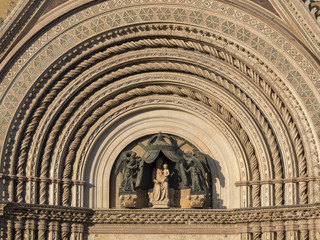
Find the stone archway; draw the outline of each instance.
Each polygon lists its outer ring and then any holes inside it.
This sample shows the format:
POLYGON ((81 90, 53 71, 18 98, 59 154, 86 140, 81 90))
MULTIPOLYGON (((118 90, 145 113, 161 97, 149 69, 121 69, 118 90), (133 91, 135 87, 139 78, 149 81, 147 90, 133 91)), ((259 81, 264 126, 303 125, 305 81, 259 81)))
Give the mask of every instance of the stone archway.
POLYGON ((319 151, 319 94, 318 87, 319 75, 315 57, 299 40, 293 41, 291 33, 281 21, 262 14, 256 5, 244 10, 247 3, 225 3, 221 1, 183 1, 164 4, 160 1, 109 1, 78 3, 67 3, 57 10, 57 20, 51 15, 42 19, 15 49, 15 55, 8 55, 4 63, 7 68, 1 75, 2 82, 0 107, 1 121, 1 193, 7 215, 3 219, 7 238, 27 236, 42 239, 59 237, 63 239, 89 237, 83 233, 111 233, 128 223, 142 227, 146 233, 152 232, 152 224, 167 225, 165 218, 170 219, 180 232, 186 222, 191 227, 190 233, 199 233, 199 224, 207 224, 203 234, 222 234, 228 226, 230 238, 249 239, 271 238, 282 239, 286 231, 286 237, 314 236, 315 217, 318 211, 319 151), (117 158, 126 147, 136 140, 160 131, 183 138, 212 159, 211 168, 221 174, 216 180, 212 196, 212 210, 172 209, 161 212, 150 209, 146 211, 110 209, 112 197, 116 199, 110 188, 112 170, 117 158), (13 210, 19 212, 28 209, 38 217, 14 215, 13 210), (306 216, 301 219, 293 216, 296 211, 306 216), (156 216, 150 223, 149 214, 156 216), (49 211, 53 219, 47 218, 49 211), (100 223, 107 229, 100 229, 100 223), (39 215, 37 211, 46 212, 39 215))

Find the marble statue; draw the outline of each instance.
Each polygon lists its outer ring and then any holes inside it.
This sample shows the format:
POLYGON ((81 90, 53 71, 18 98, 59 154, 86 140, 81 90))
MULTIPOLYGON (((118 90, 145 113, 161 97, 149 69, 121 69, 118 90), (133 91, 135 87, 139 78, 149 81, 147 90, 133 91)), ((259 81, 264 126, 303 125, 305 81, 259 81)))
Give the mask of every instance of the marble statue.
POLYGON ((150 203, 152 204, 154 208, 168 208, 169 206, 169 180, 170 172, 167 164, 163 164, 163 159, 159 158, 156 163, 156 167, 153 171, 152 177, 154 183, 154 187, 152 191, 149 195, 150 199, 150 203))

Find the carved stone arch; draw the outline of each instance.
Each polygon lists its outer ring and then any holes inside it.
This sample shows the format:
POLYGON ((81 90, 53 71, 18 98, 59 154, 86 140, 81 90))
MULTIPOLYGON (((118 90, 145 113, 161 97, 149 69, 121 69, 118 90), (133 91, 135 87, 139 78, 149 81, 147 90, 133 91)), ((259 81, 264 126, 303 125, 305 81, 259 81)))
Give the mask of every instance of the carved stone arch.
MULTIPOLYGON (((158 1, 130 4, 124 1, 105 1, 67 4, 57 12, 58 20, 49 19, 40 20, 27 37, 18 43, 0 66, 1 70, 0 107, 0 122, 1 170, 3 182, 0 188, 4 200, 9 200, 8 209, 13 209, 20 215, 4 210, 4 218, 8 218, 8 238, 15 236, 19 239, 33 231, 43 240, 56 229, 56 238, 78 237, 78 222, 111 223, 115 223, 110 214, 119 213, 120 223, 140 223, 127 216, 141 216, 139 211, 114 211, 77 209, 72 206, 84 206, 78 193, 83 194, 86 182, 72 174, 73 169, 81 169, 81 162, 90 150, 85 146, 99 129, 88 125, 87 132, 77 136, 81 143, 73 144, 73 132, 82 132, 81 126, 67 126, 63 128, 60 120, 73 121, 71 115, 79 112, 74 108, 69 116, 63 115, 67 107, 75 103, 72 98, 59 98, 72 88, 83 72, 87 73, 99 68, 106 59, 118 59, 122 56, 130 56, 131 52, 143 53, 145 47, 154 57, 154 67, 147 68, 146 58, 116 66, 108 72, 97 70, 96 77, 133 67, 143 66, 133 77, 143 74, 173 72, 206 79, 214 79, 218 88, 225 88, 226 96, 235 100, 256 124, 244 125, 246 118, 235 113, 234 107, 210 102, 210 94, 193 85, 189 82, 164 84, 154 91, 150 89, 157 86, 151 82, 120 90, 118 96, 123 103, 110 107, 112 112, 131 101, 138 102, 145 97, 125 99, 125 92, 129 95, 136 90, 151 97, 160 95, 163 100, 173 93, 175 98, 210 108, 229 131, 245 155, 256 157, 260 164, 250 169, 251 158, 246 156, 247 167, 246 178, 236 183, 241 192, 241 207, 257 206, 267 198, 277 199, 273 205, 290 204, 303 204, 298 208, 278 208, 229 211, 191 211, 184 214, 183 224, 207 223, 237 226, 229 230, 243 239, 275 238, 283 239, 285 230, 288 239, 300 237, 304 239, 315 237, 317 213, 317 208, 307 204, 319 202, 319 160, 318 156, 320 128, 319 113, 319 76, 316 39, 302 15, 294 24, 285 23, 285 13, 273 20, 254 6, 245 9, 248 3, 213 1, 178 2, 172 1, 167 7, 158 1), (67 212, 61 225, 50 225, 53 221, 39 214, 39 208, 46 211, 42 206, 29 204, 43 203, 52 210, 50 205, 60 205, 60 198, 65 203, 69 201, 68 194, 72 199, 71 207, 59 208, 60 213, 67 212), (176 51, 180 56, 169 57, 167 62, 158 54, 163 50, 176 51), (45 220, 33 220, 24 211, 28 208, 33 209, 35 214, 45 220), (257 153, 259 143, 255 142, 261 135, 264 139, 262 148, 265 154, 257 153), (259 179, 252 180, 250 173, 259 170, 259 179), (203 61, 210 59, 216 66, 206 67, 203 61), (133 22, 126 15, 131 9, 135 14, 133 22), (69 214, 76 214, 79 220, 71 222, 69 214), (247 130, 251 125, 260 128, 260 132, 247 130), (39 225, 37 230, 32 230, 32 220, 39 225), (60 167, 60 175, 55 173, 56 162, 60 167), (261 177, 265 169, 269 171, 265 180, 261 177), (231 220, 227 217, 231 211, 236 217, 231 220), (249 201, 251 194, 256 201, 253 205, 249 201), (59 138, 66 138, 65 147, 59 148, 64 141, 59 138), (49 117, 53 109, 57 110, 54 117, 49 117), (293 200, 283 202, 282 197, 293 200), (59 132, 49 128, 54 125, 59 132), (252 195, 250 187, 257 190, 252 195), (300 32, 304 36, 292 36, 300 32), (280 221, 274 227, 272 221, 280 221), (298 30, 292 26, 302 26, 298 30), (251 223, 244 227, 243 222, 251 223), (66 155, 68 164, 64 165, 66 155), (254 83, 249 86, 245 81, 254 83), (294 218, 297 228, 292 222, 294 218), (283 164, 285 170, 280 170, 283 164)), ((288 16, 295 18, 298 11, 293 9, 300 4, 282 1, 272 4, 280 9, 289 10, 288 16)), ((172 218, 170 211, 156 212, 156 223, 162 223, 161 219, 179 220, 177 211, 172 218)), ((90 110, 95 111, 84 98, 77 103, 88 108, 87 115, 82 119, 91 119, 90 110)), ((92 125, 102 122, 106 116, 97 116, 92 125)), ((87 92, 93 89, 94 84, 88 84, 87 92)), ((131 75, 125 73, 118 78, 126 78, 131 75)), ((92 105, 107 103, 103 100, 92 105)), ((166 107, 168 102, 157 103, 166 107)), ((123 114, 132 111, 123 109, 123 114)))
MULTIPOLYGON (((211 111, 198 103, 185 99, 179 97, 173 98, 169 96, 159 95, 157 100, 150 102, 147 97, 137 98, 132 104, 134 107, 127 109, 131 104, 126 103, 111 112, 116 113, 112 122, 108 124, 97 124, 100 126, 99 131, 93 130, 97 136, 91 137, 87 136, 89 146, 86 155, 88 159, 95 159, 82 164, 101 164, 100 159, 107 159, 112 162, 104 163, 112 166, 118 154, 123 150, 120 146, 115 148, 111 146, 118 143, 118 141, 129 144, 134 139, 138 136, 143 136, 143 134, 152 134, 157 128, 164 132, 168 132, 172 134, 180 134, 190 139, 197 139, 197 147, 206 153, 218 159, 222 151, 210 144, 217 144, 217 139, 209 138, 205 136, 203 130, 209 127, 205 122, 209 122, 213 123, 213 119, 218 122, 221 129, 228 132, 230 137, 233 135, 234 140, 228 140, 230 144, 234 147, 238 145, 237 156, 244 154, 244 150, 232 131, 218 116, 214 116, 211 111), (182 116, 189 116, 190 119, 181 125, 181 120, 178 120, 178 115, 173 113, 178 110, 182 116), (131 116, 133 123, 129 129, 121 119, 127 116, 131 116), (185 130, 187 125, 191 124, 194 125, 195 121, 191 119, 197 119, 196 121, 204 125, 190 127, 185 130), (161 115, 163 119, 163 113, 168 121, 166 125, 161 124, 161 115), (109 149, 116 149, 111 155, 106 155, 109 149), (111 134, 112 128, 116 129, 117 134, 111 134), (143 124, 150 125, 150 128, 144 128, 143 124), (103 137, 105 131, 108 132, 107 137, 103 137), (117 135, 117 140, 110 140, 110 138, 116 138, 117 135), (123 111, 123 114, 118 114, 118 111, 123 111), (95 144, 100 144, 99 147, 95 147, 95 144), (199 112, 193 112, 197 108, 199 112), (135 120, 136 118, 146 120, 135 120), (204 116, 204 111, 208 111, 204 116), (172 98, 176 101, 171 102, 172 98), (197 131, 193 131, 196 127, 197 131), (123 131, 118 130, 123 128, 123 131), (102 145, 101 141, 105 142, 102 145), (102 147, 106 144, 107 147, 102 147), (138 109, 145 109, 142 111, 138 109), (122 142, 119 138, 123 139, 122 142)), ((104 184, 108 182, 95 179, 96 174, 95 171, 106 171, 107 178, 111 173, 111 167, 97 167, 93 168, 87 166, 83 171, 82 175, 92 178, 87 182, 95 181, 95 185, 99 182, 104 184), (89 170, 93 173, 88 174, 83 174, 89 170)), ((100 196, 104 193, 109 195, 108 192, 109 187, 106 185, 102 191, 96 193, 100 196)), ((247 178, 250 170, 246 169, 241 178, 247 178)), ((226 207, 230 204, 241 204, 236 202, 230 203, 230 199, 225 198, 226 203, 226 207)), ((223 169, 226 163, 221 162, 223 169)), ((245 155, 242 155, 243 161, 245 162, 245 155)), ((231 172, 225 173, 227 178, 231 172)), ((219 129, 216 134, 220 136, 219 129)), ((232 159, 238 161, 237 157, 232 159)), ((245 200, 250 202, 250 198, 245 200)), ((229 185, 228 181, 224 184, 229 185)), ((96 197, 90 193, 90 196, 96 197)), ((101 118, 101 122, 105 121, 101 118)), ((215 131, 213 127, 211 131, 215 131)), ((234 173, 239 177, 238 173, 234 173)), ((228 162, 230 160, 224 159, 228 162)), ((109 199, 107 197, 102 199, 109 199)), ((108 120, 110 117, 106 117, 108 120)), ((97 175, 102 176, 102 174, 97 175)))
MULTIPOLYGON (((123 97, 127 100, 126 95, 129 96, 133 94, 138 94, 142 93, 142 95, 147 94, 157 93, 161 94, 166 93, 172 93, 185 95, 185 92, 183 88, 180 89, 176 87, 164 86, 163 87, 159 86, 148 86, 144 88, 137 88, 120 94, 118 99, 120 99, 123 97)), ((112 99, 106 102, 100 109, 95 109, 97 110, 93 111, 93 117, 95 114, 95 112, 99 111, 99 115, 101 115, 105 112, 102 111, 108 111, 108 108, 104 108, 106 106, 115 102, 120 104, 119 100, 118 101, 116 96, 113 101, 113 99, 112 99)), ((68 173, 64 172, 67 170, 64 170, 63 175, 65 177, 70 177, 70 172, 73 167, 72 165, 73 160, 72 159, 76 153, 73 153, 73 155, 68 155, 71 157, 66 156, 66 160, 70 160, 69 161, 65 163, 70 165, 67 167, 62 168, 64 169, 68 169, 68 173)), ((93 120, 96 118, 91 118, 88 122, 87 118, 82 125, 82 128, 85 129, 89 130, 90 127, 92 123, 93 124, 92 120, 96 121, 99 119, 93 120)), ((69 148, 69 149, 77 147, 78 148, 79 141, 80 140, 74 139, 69 148), (78 144, 76 145, 71 145, 73 144, 78 144)), ((64 196, 64 203, 67 203, 69 194, 69 190, 67 188, 66 193, 64 196)), ((190 96, 187 90, 187 94, 190 97, 194 96, 195 97, 194 93, 190 92, 190 96)), ((79 135, 75 134, 76 138, 84 137, 84 135, 79 135)), ((202 101, 201 97, 197 96, 198 100, 202 101)), ((85 131, 80 129, 80 134, 85 131)), ((134 96, 131 97, 127 99, 130 99, 134 96)))
MULTIPOLYGON (((80 149, 84 147, 85 146, 88 146, 90 144, 85 142, 87 141, 83 141, 82 145, 83 147, 80 148, 80 149)), ((93 138, 91 137, 89 137, 89 138, 91 142, 93 138)), ((73 177, 73 179, 77 179, 80 180, 81 178, 80 179, 78 178, 73 177)), ((94 132, 95 132, 95 130, 91 130, 94 132)), ((105 116, 108 118, 110 117, 105 116)), ((97 125, 100 126, 100 124, 97 125)), ((82 152, 81 156, 83 154, 82 152)), ((84 160, 85 159, 81 160, 84 161, 84 160)), ((157 80, 157 82, 158 82, 158 81, 157 80)), ((161 96, 160 95, 160 97, 161 97, 161 96)), ((225 121, 225 120, 224 119, 224 121, 225 121)), ((88 138, 88 137, 87 136, 87 138, 88 138)), ((88 151, 88 150, 87 149, 87 151, 88 151)), ((80 152, 81 152, 81 151, 80 150, 80 152)), ((86 155, 87 157, 87 154, 86 155)), ((81 159, 81 158, 80 157, 80 159, 81 159)), ((76 168, 76 167, 75 166, 75 168, 76 168)))

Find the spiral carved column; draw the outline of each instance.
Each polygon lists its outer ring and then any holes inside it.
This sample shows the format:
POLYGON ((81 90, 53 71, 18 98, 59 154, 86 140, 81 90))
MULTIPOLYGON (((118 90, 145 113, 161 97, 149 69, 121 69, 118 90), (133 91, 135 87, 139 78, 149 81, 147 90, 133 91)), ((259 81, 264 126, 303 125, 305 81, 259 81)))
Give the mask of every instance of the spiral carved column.
POLYGON ((21 219, 17 219, 15 222, 14 226, 15 230, 15 232, 14 239, 17 240, 22 240, 23 238, 23 223, 21 219))
POLYGON ((40 185, 40 198, 39 203, 42 204, 46 204, 47 200, 47 182, 45 180, 41 180, 40 185))
POLYGON ((62 223, 61 230, 61 240, 68 240, 69 238, 70 232, 70 228, 69 223, 62 223))
POLYGON ((261 240, 261 228, 260 224, 256 223, 257 224, 253 224, 251 231, 252 231, 252 240, 261 240))
POLYGON ((280 221, 279 221, 272 223, 274 224, 275 238, 277 240, 284 240, 285 238, 285 229, 284 222, 280 221))
POLYGON ((43 240, 47 239, 46 236, 46 229, 47 231, 46 221, 42 220, 40 220, 38 224, 38 238, 39 240, 43 240))
POLYGON ((299 236, 300 240, 308 240, 309 238, 308 222, 307 220, 300 220, 298 221, 299 225, 299 236))
POLYGON ((276 183, 275 186, 275 205, 277 206, 281 206, 283 203, 283 184, 281 183, 276 183))
POLYGON ((259 233, 255 232, 257 233, 253 233, 253 235, 252 239, 255 240, 261 240, 261 233, 259 233))

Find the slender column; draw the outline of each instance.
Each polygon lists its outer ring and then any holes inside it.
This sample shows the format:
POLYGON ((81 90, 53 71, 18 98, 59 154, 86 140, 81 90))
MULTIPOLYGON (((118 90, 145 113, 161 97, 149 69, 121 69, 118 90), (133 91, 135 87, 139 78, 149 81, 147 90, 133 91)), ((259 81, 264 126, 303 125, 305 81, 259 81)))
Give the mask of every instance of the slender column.
POLYGON ((285 238, 285 229, 284 222, 280 221, 275 222, 273 223, 274 227, 274 228, 276 235, 275 239, 278 240, 284 240, 285 238))
POLYGON ((0 239, 5 239, 5 235, 6 229, 7 228, 6 223, 4 219, 3 218, 0 222, 0 239))
POLYGON ((33 220, 28 220, 26 223, 26 239, 31 240, 35 240, 35 221, 33 220))
POLYGON ((297 193, 297 183, 285 183, 285 205, 291 205, 298 204, 297 193))
POLYGON ((54 240, 58 240, 59 238, 59 223, 57 222, 51 222, 49 226, 48 240, 49 239, 54 240))
MULTIPOLYGON (((273 184, 262 184, 261 187, 261 206, 274 206, 274 200, 273 202, 274 196, 274 188, 273 184)), ((282 193, 281 194, 282 196, 282 193)))
POLYGON ((241 233, 241 240, 252 240, 252 234, 250 233, 241 233))
POLYGON ((288 221, 285 223, 286 227, 286 238, 284 239, 289 240, 297 240, 298 238, 298 227, 296 226, 294 221, 288 221))
POLYGON ((69 238, 69 234, 70 230, 69 223, 62 223, 61 232, 61 239, 64 240, 68 240, 69 238))
POLYGON ((79 233, 78 224, 74 223, 73 223, 71 227, 71 234, 70 239, 73 240, 79 240, 79 236, 78 238, 79 233))
POLYGON ((46 221, 44 220, 40 220, 38 224, 38 239, 41 240, 46 240, 46 229, 47 231, 46 221))
POLYGON ((316 240, 316 235, 315 237, 316 231, 316 225, 314 219, 309 219, 308 222, 309 238, 309 240, 316 240))
POLYGON ((264 222, 266 223, 262 223, 262 239, 265 240, 275 240, 275 236, 273 235, 275 235, 273 231, 273 227, 271 223, 272 222, 264 222))
POLYGON ((14 189, 15 191, 15 181, 12 179, 10 179, 9 182, 8 192, 9 196, 9 202, 14 202, 15 200, 14 189))
POLYGON ((23 234, 22 236, 23 232, 23 223, 21 219, 17 219, 15 222, 14 226, 15 230, 15 234, 14 239, 17 240, 22 240, 23 234))
POLYGON ((300 220, 298 221, 299 225, 299 236, 300 234, 299 239, 302 240, 308 240, 309 238, 308 223, 308 221, 306 220, 300 220))
POLYGON ((258 224, 253 224, 252 228, 251 232, 252 230, 252 237, 253 235, 252 239, 255 240, 261 240, 261 226, 258 224))
POLYGON ((83 224, 79 224, 79 240, 84 240, 84 228, 83 224))
POLYGON ((72 225, 71 231, 71 235, 70 239, 75 240, 81 240, 83 239, 83 235, 84 229, 82 225, 83 224, 75 223, 73 224, 72 225))
POLYGON ((7 240, 12 240, 13 236, 13 221, 9 219, 7 222, 7 240))
POLYGON ((252 240, 252 234, 250 232, 250 226, 249 228, 248 224, 239 224, 239 231, 241 236, 241 240, 252 240))
POLYGON ((315 220, 315 238, 316 240, 320 240, 320 219, 316 219, 318 220, 315 220))

